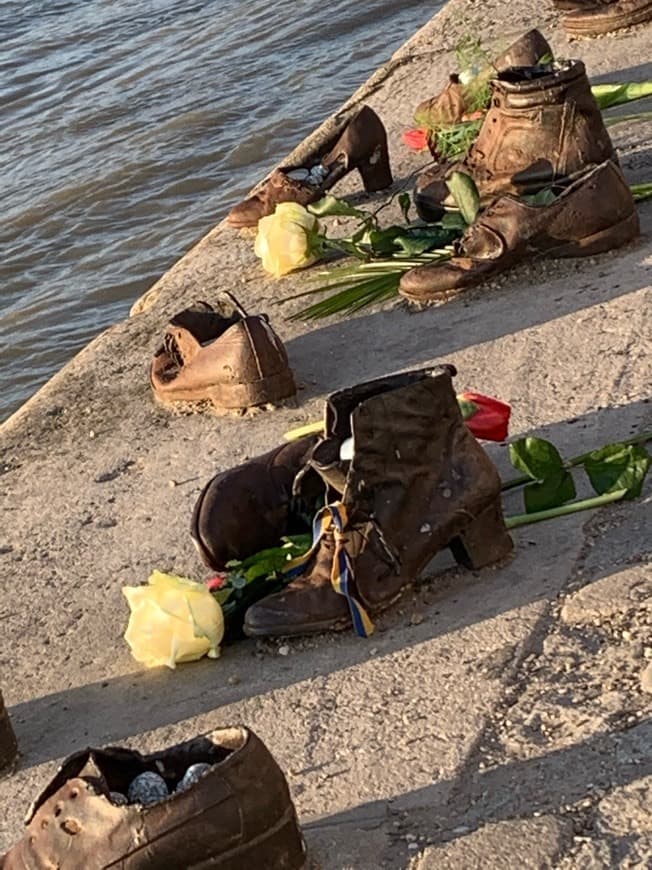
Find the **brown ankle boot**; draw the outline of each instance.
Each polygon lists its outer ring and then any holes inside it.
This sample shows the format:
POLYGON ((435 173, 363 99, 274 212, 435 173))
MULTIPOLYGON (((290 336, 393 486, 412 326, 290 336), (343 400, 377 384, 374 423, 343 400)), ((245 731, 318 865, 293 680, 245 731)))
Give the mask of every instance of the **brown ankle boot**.
MULTIPOLYGON (((451 74, 448 83, 439 95, 419 103, 414 114, 416 124, 432 129, 458 124, 469 110, 467 90, 461 82, 458 74, 451 74)), ((521 36, 504 51, 495 58, 491 65, 479 73, 476 79, 485 82, 494 75, 512 67, 535 66, 543 59, 552 56, 552 49, 538 29, 532 29, 521 36)), ((429 147, 433 156, 437 155, 436 135, 429 147)))
POLYGON ((415 187, 414 200, 419 215, 426 221, 437 221, 443 216, 445 206, 455 206, 445 181, 453 170, 458 170, 472 175, 484 203, 503 193, 527 194, 536 192, 558 180, 564 180, 589 166, 609 159, 616 160, 613 147, 590 87, 582 61, 570 61, 551 73, 535 68, 512 68, 502 73, 491 82, 492 94, 491 104, 476 141, 463 162, 441 164, 421 174, 415 187))
POLYGON ((301 495, 297 490, 295 479, 306 467, 313 448, 317 441, 317 436, 308 436, 288 444, 284 444, 265 454, 215 476, 203 489, 194 508, 191 525, 191 536, 205 564, 220 572, 230 560, 242 560, 262 550, 277 546, 283 536, 309 530, 310 520, 303 516, 312 517, 324 492, 323 484, 314 475, 312 489, 308 487, 307 474, 302 475, 301 495))
POLYGON ((400 278, 399 293, 410 301, 422 303, 445 300, 454 291, 476 285, 485 279, 502 272, 526 257, 544 254, 555 257, 571 257, 590 256, 616 248, 632 240, 639 234, 639 217, 631 191, 618 167, 609 160, 599 166, 590 168, 547 205, 534 205, 510 195, 499 197, 481 213, 456 246, 456 254, 449 261, 411 269, 400 278))
POLYGON ((150 382, 157 398, 164 402, 189 402, 210 401, 219 409, 241 409, 268 403, 275 403, 295 395, 296 388, 283 343, 270 325, 266 315, 248 315, 230 294, 224 294, 225 299, 219 312, 206 303, 198 303, 176 315, 168 326, 163 344, 155 353, 150 370, 150 382))
POLYGON ((311 462, 329 487, 341 488, 341 497, 318 514, 315 546, 305 561, 302 574, 282 591, 250 606, 245 618, 244 632, 252 636, 296 635, 353 625, 361 635, 373 630, 368 616, 389 606, 419 574, 438 551, 449 546, 458 562, 477 569, 509 554, 513 545, 503 523, 500 499, 501 482, 495 467, 463 422, 447 366, 389 376, 333 394, 326 402, 325 437, 315 448, 311 462), (342 442, 353 437, 353 458, 350 463, 339 460, 342 442))
POLYGON ((176 868, 299 870, 305 867, 306 851, 287 784, 277 762, 259 738, 246 727, 224 728, 148 756, 126 748, 87 749, 70 756, 28 812, 26 834, 0 861, 3 870, 88 870, 119 867, 134 870, 172 870, 176 868), (149 787, 133 788, 133 780, 144 773, 150 780, 149 787))
POLYGON ((562 24, 568 35, 572 37, 594 37, 618 30, 652 21, 652 0, 620 0, 608 2, 599 1, 588 4, 576 4, 570 13, 563 17, 562 24))
POLYGON ((278 168, 257 192, 233 208, 227 217, 228 224, 237 228, 256 226, 260 218, 274 213, 276 206, 282 202, 295 202, 305 206, 322 198, 333 185, 355 168, 359 171, 366 192, 374 192, 390 186, 393 182, 389 161, 386 131, 379 116, 366 104, 350 120, 339 138, 327 153, 318 154, 304 166, 278 168))

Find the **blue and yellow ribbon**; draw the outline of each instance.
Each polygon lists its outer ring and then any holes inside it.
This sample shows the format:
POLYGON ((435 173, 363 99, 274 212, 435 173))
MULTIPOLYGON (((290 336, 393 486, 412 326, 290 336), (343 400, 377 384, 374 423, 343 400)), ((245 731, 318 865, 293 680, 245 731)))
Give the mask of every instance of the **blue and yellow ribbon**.
POLYGON ((335 502, 321 509, 316 515, 313 522, 313 542, 311 547, 305 554, 290 561, 284 571, 285 576, 295 577, 303 573, 308 563, 317 551, 320 542, 326 532, 333 531, 335 548, 331 571, 331 583, 335 592, 345 597, 349 607, 354 628, 357 634, 362 637, 368 637, 374 632, 374 625, 364 608, 351 593, 349 585, 354 575, 350 556, 346 549, 344 532, 347 522, 347 508, 340 502, 335 502))

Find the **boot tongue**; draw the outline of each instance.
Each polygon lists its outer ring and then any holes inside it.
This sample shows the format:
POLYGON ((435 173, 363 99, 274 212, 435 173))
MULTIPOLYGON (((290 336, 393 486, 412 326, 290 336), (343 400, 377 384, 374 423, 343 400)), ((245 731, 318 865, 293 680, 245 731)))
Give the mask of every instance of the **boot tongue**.
POLYGON ((345 439, 334 437, 329 437, 317 444, 313 451, 310 463, 326 483, 340 494, 343 494, 350 463, 340 458, 342 446, 345 439))

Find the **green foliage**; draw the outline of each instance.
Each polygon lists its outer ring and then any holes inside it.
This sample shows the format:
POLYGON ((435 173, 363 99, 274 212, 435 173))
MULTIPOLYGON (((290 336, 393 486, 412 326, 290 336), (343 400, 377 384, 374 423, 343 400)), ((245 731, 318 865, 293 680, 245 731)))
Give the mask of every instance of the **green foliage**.
POLYGON ((478 190, 472 177, 466 173, 458 171, 453 171, 446 182, 447 186, 456 203, 462 216, 465 221, 469 225, 473 223, 480 209, 480 198, 478 190))
POLYGON ((626 490, 625 498, 632 499, 640 495, 644 481, 650 465, 650 457, 646 449, 640 445, 628 445, 616 443, 607 446, 588 455, 583 464, 592 485, 598 494, 610 493, 620 490, 626 490))
POLYGON ((524 487, 524 500, 526 513, 533 513, 555 507, 576 498, 576 489, 571 473, 564 469, 560 469, 551 473, 540 482, 534 482, 524 487))
POLYGON ((630 102, 647 97, 652 96, 652 81, 644 81, 642 82, 608 83, 592 85, 591 90, 600 110, 604 110, 610 107, 630 102))
POLYGON ((465 157, 478 135, 483 119, 464 121, 454 125, 438 129, 436 133, 436 150, 440 159, 452 159, 465 157))

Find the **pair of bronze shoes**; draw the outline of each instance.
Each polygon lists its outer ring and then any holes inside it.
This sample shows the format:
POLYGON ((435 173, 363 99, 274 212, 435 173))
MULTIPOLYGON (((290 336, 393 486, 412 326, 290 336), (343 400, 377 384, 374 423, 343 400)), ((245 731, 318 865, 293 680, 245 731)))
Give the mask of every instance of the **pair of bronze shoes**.
POLYGON ((562 25, 570 37, 595 37, 652 21, 652 0, 553 0, 553 5, 563 13, 562 25))
POLYGON ((452 291, 476 284, 531 254, 578 257, 597 254, 625 244, 639 233, 639 221, 632 194, 622 175, 614 149, 581 61, 553 62, 551 50, 541 59, 547 44, 538 31, 530 31, 506 52, 532 65, 503 67, 490 82, 490 102, 477 138, 463 161, 440 163, 420 174, 413 197, 421 219, 437 222, 454 203, 447 183, 454 170, 468 174, 477 185, 482 211, 456 246, 454 258, 446 263, 419 267, 402 275, 399 293, 412 302, 424 302, 444 300, 452 291))
POLYGON ((193 513, 190 533, 205 564, 220 572, 231 560, 240 560, 279 543, 284 536, 313 528, 313 547, 304 558, 290 567, 290 584, 251 605, 244 615, 244 632, 251 636, 302 635, 353 627, 359 635, 367 635, 374 629, 370 619, 393 604, 439 551, 448 547, 458 563, 476 570, 509 555, 513 545, 504 523, 501 505, 501 481, 494 464, 464 423, 453 385, 454 366, 449 365, 392 374, 333 393, 325 402, 324 435, 301 438, 215 476, 202 490, 193 513))

